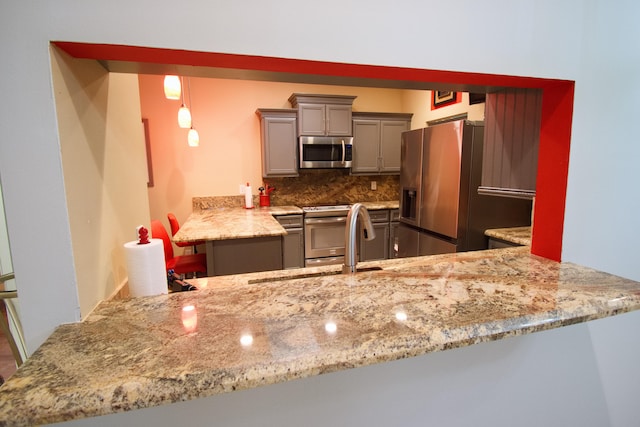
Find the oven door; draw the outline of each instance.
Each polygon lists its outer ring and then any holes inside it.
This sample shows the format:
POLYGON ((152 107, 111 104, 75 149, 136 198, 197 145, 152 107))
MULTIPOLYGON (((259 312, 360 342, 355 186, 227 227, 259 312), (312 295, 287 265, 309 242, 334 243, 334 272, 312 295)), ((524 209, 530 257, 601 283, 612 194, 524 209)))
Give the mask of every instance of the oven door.
POLYGON ((338 217, 317 217, 305 218, 305 259, 342 256, 344 255, 345 243, 346 215, 338 217))

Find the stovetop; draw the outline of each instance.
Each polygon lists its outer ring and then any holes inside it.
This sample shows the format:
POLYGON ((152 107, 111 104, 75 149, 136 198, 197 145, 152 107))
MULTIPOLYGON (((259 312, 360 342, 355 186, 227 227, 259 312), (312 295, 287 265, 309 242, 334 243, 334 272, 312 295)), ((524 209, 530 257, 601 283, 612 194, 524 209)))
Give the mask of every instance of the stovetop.
POLYGON ((351 206, 347 204, 342 205, 326 205, 312 206, 302 207, 303 212, 308 216, 346 216, 351 206))

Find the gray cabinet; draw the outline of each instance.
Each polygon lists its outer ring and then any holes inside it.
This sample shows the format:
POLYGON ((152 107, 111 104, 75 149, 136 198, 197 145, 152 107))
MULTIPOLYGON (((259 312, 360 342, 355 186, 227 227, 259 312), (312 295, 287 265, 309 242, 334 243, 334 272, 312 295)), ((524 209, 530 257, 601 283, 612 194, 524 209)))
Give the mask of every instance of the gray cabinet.
POLYGON ((276 270, 282 269, 282 240, 280 236, 269 236, 267 237, 261 237, 241 239, 234 239, 210 241, 206 241, 207 270, 208 276, 214 276, 247 273, 252 272, 276 270))
POLYGON ((483 159, 483 166, 480 193, 522 198, 531 198, 535 196, 540 129, 542 94, 540 90, 534 89, 506 89, 486 95, 483 159))
POLYGON ((292 106, 297 109, 298 115, 298 135, 303 136, 352 136, 352 105, 356 96, 329 95, 297 94, 293 93, 289 99, 292 106))
POLYGON ((275 216, 276 220, 286 229, 287 235, 282 236, 282 259, 283 269, 300 268, 305 266, 304 257, 304 243, 303 220, 303 215, 283 215, 281 216, 275 216))
POLYGON ((365 175, 370 174, 384 174, 389 173, 398 174, 400 170, 400 157, 401 133, 410 129, 412 114, 380 113, 353 113, 353 127, 354 139, 352 173, 365 175))
POLYGON ((255 112, 260 117, 261 123, 262 170, 263 177, 287 177, 298 176, 297 160, 298 146, 296 122, 297 124, 297 111, 292 109, 259 109, 255 112))
POLYGON ((359 243, 360 261, 382 260, 389 258, 389 237, 390 235, 389 210, 373 210, 368 212, 376 235, 375 239, 368 241, 360 239, 359 243))

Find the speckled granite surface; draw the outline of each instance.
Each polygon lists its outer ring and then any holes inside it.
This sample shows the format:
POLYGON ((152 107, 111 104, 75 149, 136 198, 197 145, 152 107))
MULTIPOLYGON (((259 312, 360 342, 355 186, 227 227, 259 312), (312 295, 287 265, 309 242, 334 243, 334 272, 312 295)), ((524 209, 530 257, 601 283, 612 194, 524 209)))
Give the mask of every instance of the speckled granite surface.
POLYGON ((362 263, 360 267, 380 267, 384 270, 363 272, 352 275, 333 275, 341 266, 197 279, 198 291, 102 303, 83 323, 60 326, 0 390, 0 425, 33 425, 114 413, 203 397, 479 343, 605 317, 640 308, 640 283, 566 263, 558 263, 530 255, 527 247, 514 248, 362 263))
POLYGON ((398 209, 399 207, 399 203, 396 199, 396 201, 389 201, 367 202, 362 202, 361 204, 368 210, 375 210, 394 209, 398 209))
MULTIPOLYGON (((224 201, 220 203, 221 198, 213 198, 199 197, 193 199, 194 210, 172 239, 177 242, 201 240, 218 240, 285 235, 287 231, 272 217, 276 215, 303 214, 302 208, 297 206, 284 206, 258 207, 251 209, 245 209, 241 207, 230 207, 224 201)), ((363 202, 364 207, 371 210, 390 209, 398 209, 399 201, 378 201, 376 202, 363 202)))
POLYGON ((201 240, 219 240, 283 235, 287 232, 272 215, 303 213, 300 208, 293 206, 280 206, 276 207, 246 209, 239 207, 227 207, 211 208, 195 211, 190 215, 173 238, 175 242, 201 240))
POLYGON ((531 240, 532 230, 530 226, 526 227, 515 227, 509 228, 489 229, 484 232, 486 236, 517 244, 528 246, 531 246, 531 240))

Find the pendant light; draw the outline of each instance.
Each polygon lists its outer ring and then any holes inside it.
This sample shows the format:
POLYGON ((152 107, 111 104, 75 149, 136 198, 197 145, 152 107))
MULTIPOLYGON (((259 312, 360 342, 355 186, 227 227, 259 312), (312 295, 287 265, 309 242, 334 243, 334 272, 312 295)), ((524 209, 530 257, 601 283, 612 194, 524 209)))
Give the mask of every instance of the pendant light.
POLYGON ((183 128, 187 129, 191 127, 191 120, 192 122, 190 110, 183 103, 178 112, 178 123, 180 128, 183 128))
POLYGON ((188 133, 188 145, 191 147, 195 147, 199 146, 199 135, 196 129, 192 127, 191 127, 188 133))
POLYGON ((184 100, 184 92, 182 95, 182 104, 178 112, 178 121, 179 127, 187 129, 191 127, 192 120, 191 115, 189 108, 185 105, 184 100))
MULTIPOLYGON (((191 120, 191 124, 190 129, 188 133, 188 145, 191 147, 195 147, 199 146, 199 135, 197 131, 194 127, 193 124, 193 120, 191 120)), ((190 77, 188 77, 188 90, 189 104, 192 108, 191 96, 190 85, 190 77)))
POLYGON ((181 85, 179 77, 174 75, 166 75, 164 79, 164 90, 166 99, 176 100, 180 99, 181 95, 181 85))

